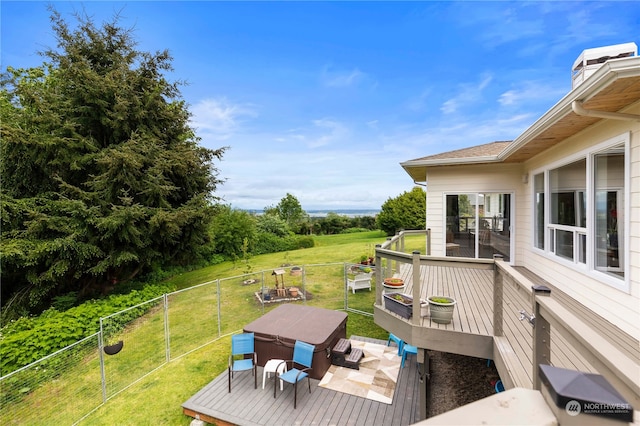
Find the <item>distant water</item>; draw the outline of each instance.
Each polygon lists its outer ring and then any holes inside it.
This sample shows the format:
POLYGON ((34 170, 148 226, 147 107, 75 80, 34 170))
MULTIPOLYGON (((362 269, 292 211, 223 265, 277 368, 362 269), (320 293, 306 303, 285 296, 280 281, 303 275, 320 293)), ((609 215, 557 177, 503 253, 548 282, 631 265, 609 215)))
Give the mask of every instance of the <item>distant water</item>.
MULTIPOLYGON (((368 209, 317 209, 315 210, 306 210, 306 213, 311 217, 326 217, 330 213, 335 213, 342 216, 353 217, 357 217, 370 216, 374 217, 380 213, 380 210, 368 209)), ((245 210, 253 214, 262 214, 264 210, 250 209, 245 210)))
POLYGON ((332 212, 342 216, 353 217, 371 216, 375 216, 380 213, 380 210, 370 210, 348 209, 340 209, 332 210, 308 210, 307 214, 312 217, 326 217, 328 213, 332 212))

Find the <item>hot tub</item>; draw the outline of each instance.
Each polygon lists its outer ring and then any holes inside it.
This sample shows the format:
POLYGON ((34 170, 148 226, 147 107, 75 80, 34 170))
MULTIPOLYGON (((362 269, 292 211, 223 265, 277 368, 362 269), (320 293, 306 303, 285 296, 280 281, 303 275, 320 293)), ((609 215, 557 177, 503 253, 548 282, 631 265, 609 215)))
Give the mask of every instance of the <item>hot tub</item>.
POLYGON ((315 379, 321 379, 331 364, 330 350, 340 338, 346 338, 346 331, 347 313, 308 306, 292 304, 283 304, 244 327, 244 332, 251 332, 255 334, 255 348, 258 360, 258 365, 264 366, 268 360, 275 359, 291 360, 293 356, 293 347, 297 339, 315 346, 314 354, 310 376, 315 379))

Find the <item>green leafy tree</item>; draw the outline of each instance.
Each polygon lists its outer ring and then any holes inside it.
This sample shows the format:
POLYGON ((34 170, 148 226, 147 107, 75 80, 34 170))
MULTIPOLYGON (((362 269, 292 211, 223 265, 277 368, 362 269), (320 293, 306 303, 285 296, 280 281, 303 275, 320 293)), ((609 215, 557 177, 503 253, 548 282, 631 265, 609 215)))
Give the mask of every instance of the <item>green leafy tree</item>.
POLYGON ((381 211, 377 217, 377 222, 379 229, 383 230, 387 235, 393 235, 401 229, 425 229, 426 217, 426 193, 421 187, 414 187, 411 192, 406 192, 394 198, 389 198, 381 207, 381 211))
POLYGON ((130 31, 119 27, 117 18, 99 28, 88 18, 78 16, 78 26, 72 30, 55 10, 51 10, 52 27, 57 37, 58 47, 41 53, 46 60, 41 66, 29 69, 8 68, 2 77, 0 89, 1 175, 2 299, 21 306, 45 307, 52 296, 70 291, 86 292, 93 289, 105 293, 118 284, 152 267, 192 262, 207 244, 213 194, 219 181, 213 162, 221 158, 225 149, 211 150, 199 146, 199 139, 189 125, 190 113, 180 96, 179 85, 166 79, 172 59, 167 51, 152 53, 137 51, 130 31))
POLYGON ((256 217, 257 223, 257 228, 258 232, 267 233, 273 234, 280 237, 284 237, 292 233, 291 232, 288 224, 276 214, 266 213, 268 214, 263 214, 256 217))
POLYGON ((287 193, 285 197, 281 199, 279 203, 274 207, 265 209, 265 212, 275 211, 279 217, 287 223, 292 231, 298 233, 302 224, 305 220, 307 216, 300 203, 296 197, 289 193, 287 193))
POLYGON ((253 253, 257 231, 256 220, 251 214, 243 210, 234 209, 226 205, 216 206, 211 228, 213 238, 216 252, 230 259, 237 259, 245 257, 247 253, 253 253))

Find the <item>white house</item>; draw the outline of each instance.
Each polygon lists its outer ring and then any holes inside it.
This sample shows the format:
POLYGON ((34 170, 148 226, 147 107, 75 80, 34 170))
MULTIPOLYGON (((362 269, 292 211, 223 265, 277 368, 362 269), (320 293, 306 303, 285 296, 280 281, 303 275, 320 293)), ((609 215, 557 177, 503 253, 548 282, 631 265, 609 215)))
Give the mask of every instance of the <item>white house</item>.
POLYGON ((403 162, 402 166, 415 182, 427 184, 427 226, 432 232, 432 254, 489 258, 500 252, 511 264, 525 267, 556 286, 636 339, 640 339, 640 60, 634 43, 584 51, 576 63, 593 65, 589 55, 607 56, 584 80, 573 89, 512 142, 496 142, 403 162), (484 210, 463 200, 484 197, 484 210), (455 253, 445 251, 447 241, 459 244, 461 249, 455 253), (623 58, 606 60, 610 55, 623 58))
MULTIPOLYGON (((426 187, 426 255, 402 253, 404 232, 376 249, 376 284, 375 323, 417 348, 425 388, 420 401, 426 401, 429 365, 428 349, 492 359, 507 390, 527 389, 548 396, 553 380, 544 374, 559 374, 556 369, 601 375, 636 410, 640 410, 640 59, 635 42, 584 51, 572 66, 572 90, 514 140, 495 142, 406 161, 400 164, 416 183, 426 187), (420 300, 433 295, 453 297, 457 300, 453 322, 444 325, 433 322, 428 315, 397 316, 390 299, 381 293, 381 274, 399 274, 406 282, 414 314, 421 309, 420 300)), ((564 409, 553 414, 559 419, 564 409)))

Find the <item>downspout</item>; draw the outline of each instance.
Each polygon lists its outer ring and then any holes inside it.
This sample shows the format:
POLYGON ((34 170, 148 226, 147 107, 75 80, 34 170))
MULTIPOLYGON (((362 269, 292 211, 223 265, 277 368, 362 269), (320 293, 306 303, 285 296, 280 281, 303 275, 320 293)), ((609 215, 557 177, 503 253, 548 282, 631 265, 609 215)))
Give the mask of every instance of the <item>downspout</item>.
POLYGON ((578 115, 592 117, 613 119, 615 120, 640 121, 640 115, 615 112, 602 111, 594 110, 589 110, 582 107, 582 102, 577 100, 572 102, 571 106, 574 113, 578 115))

